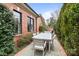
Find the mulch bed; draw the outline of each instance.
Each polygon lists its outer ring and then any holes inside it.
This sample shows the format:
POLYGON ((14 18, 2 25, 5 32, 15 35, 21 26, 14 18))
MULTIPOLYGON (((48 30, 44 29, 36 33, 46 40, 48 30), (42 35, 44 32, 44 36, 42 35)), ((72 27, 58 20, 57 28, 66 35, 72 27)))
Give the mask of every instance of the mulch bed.
POLYGON ((29 41, 24 45, 20 47, 16 47, 15 51, 10 54, 9 55, 9 56, 13 56, 23 49, 27 46, 32 42, 32 41, 33 40, 29 41))

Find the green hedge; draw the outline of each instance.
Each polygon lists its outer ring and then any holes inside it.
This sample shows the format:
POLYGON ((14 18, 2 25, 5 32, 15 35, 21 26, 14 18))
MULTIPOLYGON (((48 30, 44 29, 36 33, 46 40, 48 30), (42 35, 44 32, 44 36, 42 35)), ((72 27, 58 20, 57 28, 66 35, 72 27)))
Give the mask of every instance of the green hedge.
POLYGON ((15 27, 14 23, 13 19, 14 20, 12 12, 10 12, 7 8, 2 5, 0 5, 0 55, 4 56, 7 55, 8 55, 14 51, 14 46, 13 39, 13 35, 15 31, 15 27))
POLYGON ((63 46, 65 50, 68 55, 79 55, 79 4, 64 4, 62 8, 61 9, 58 20, 56 25, 57 27, 56 28, 56 32, 59 39, 59 40, 63 46))
POLYGON ((43 26, 43 25, 39 27, 39 32, 43 32, 47 30, 45 26, 43 26))

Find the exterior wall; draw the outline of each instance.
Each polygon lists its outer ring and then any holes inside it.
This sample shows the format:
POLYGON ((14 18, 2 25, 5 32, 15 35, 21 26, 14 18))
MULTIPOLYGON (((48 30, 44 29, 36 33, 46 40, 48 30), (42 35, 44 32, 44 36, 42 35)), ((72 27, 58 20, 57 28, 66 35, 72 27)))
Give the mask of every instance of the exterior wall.
POLYGON ((42 21, 41 17, 38 17, 37 20, 37 32, 39 32, 39 27, 42 26, 42 22, 41 19, 42 21))
POLYGON ((10 3, 4 3, 6 4, 2 4, 4 5, 12 11, 14 10, 12 9, 14 9, 22 13, 22 34, 19 34, 15 35, 14 40, 14 41, 18 41, 19 40, 21 35, 26 35, 32 32, 28 32, 27 25, 27 16, 31 16, 34 20, 34 32, 36 32, 36 19, 31 13, 31 12, 26 11, 22 9, 22 8, 17 6, 16 4, 10 3))
MULTIPOLYGON (((13 10, 14 9, 22 13, 22 34, 24 35, 28 33, 29 33, 27 29, 27 16, 32 16, 30 17, 34 18, 34 22, 35 21, 35 17, 30 13, 26 11, 25 11, 19 7, 14 4, 8 3, 3 5, 6 5, 12 12, 13 10)), ((36 28, 34 25, 34 30, 35 32, 35 28, 36 28)), ((35 22, 34 23, 35 26, 35 22)))

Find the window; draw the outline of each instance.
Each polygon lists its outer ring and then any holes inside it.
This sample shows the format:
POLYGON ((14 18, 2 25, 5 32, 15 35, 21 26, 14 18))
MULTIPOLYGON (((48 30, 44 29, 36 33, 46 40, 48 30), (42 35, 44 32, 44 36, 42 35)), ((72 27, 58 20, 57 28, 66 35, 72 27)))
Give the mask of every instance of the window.
POLYGON ((34 30, 34 19, 30 17, 28 17, 28 24, 27 22, 28 26, 28 30, 29 32, 33 32, 34 30))
POLYGON ((13 10, 14 15, 15 17, 15 21, 14 19, 15 23, 16 29, 15 33, 17 34, 21 34, 22 32, 22 17, 21 13, 15 10, 13 10))

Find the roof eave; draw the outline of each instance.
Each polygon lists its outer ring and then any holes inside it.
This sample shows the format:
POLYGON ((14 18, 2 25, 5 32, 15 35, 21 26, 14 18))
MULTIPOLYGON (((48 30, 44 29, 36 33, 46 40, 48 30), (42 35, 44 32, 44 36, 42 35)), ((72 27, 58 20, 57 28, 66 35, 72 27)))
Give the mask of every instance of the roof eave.
POLYGON ((39 17, 39 16, 28 4, 22 3, 16 3, 14 3, 20 7, 21 7, 21 6, 25 8, 25 10, 27 10, 32 13, 35 17, 39 17))

